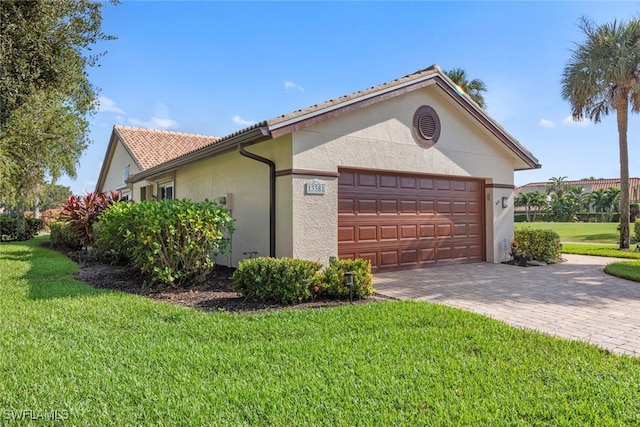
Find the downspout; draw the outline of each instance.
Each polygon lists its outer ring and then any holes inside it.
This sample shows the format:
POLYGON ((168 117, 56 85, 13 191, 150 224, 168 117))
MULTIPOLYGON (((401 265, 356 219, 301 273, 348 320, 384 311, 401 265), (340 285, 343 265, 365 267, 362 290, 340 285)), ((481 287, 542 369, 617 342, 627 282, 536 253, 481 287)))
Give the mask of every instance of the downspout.
POLYGON ((269 166, 269 185, 270 199, 269 218, 270 222, 269 233, 269 244, 270 242, 269 257, 276 257, 276 170, 275 163, 271 160, 252 153, 245 150, 245 143, 239 143, 238 148, 239 152, 241 155, 266 164, 269 166))

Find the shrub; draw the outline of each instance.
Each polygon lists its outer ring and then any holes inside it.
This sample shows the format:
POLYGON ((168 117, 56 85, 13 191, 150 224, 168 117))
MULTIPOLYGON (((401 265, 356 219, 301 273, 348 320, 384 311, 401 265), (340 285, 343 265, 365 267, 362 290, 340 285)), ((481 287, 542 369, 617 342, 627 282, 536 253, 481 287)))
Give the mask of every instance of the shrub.
POLYGON ((289 258, 274 258, 261 257, 243 260, 233 275, 235 290, 245 297, 260 301, 271 301, 284 304, 292 304, 310 299, 314 288, 320 284, 318 271, 322 268, 321 264, 305 260, 289 258))
POLYGON ((120 195, 112 190, 109 196, 99 193, 92 192, 81 196, 71 196, 63 207, 60 218, 70 223, 71 230, 86 248, 93 246, 94 238, 93 224, 97 221, 101 213, 109 206, 119 200, 120 195))
POLYGON ((128 247, 125 242, 126 230, 135 230, 137 226, 135 223, 136 217, 133 212, 134 206, 132 202, 120 202, 110 205, 107 209, 103 211, 98 222, 94 224, 94 253, 100 258, 113 264, 123 264, 129 261, 128 247))
POLYGON ((349 288, 345 283, 344 273, 350 271, 354 273, 353 278, 353 284, 351 292, 353 298, 362 298, 373 294, 373 276, 371 270, 371 264, 369 260, 359 259, 341 259, 333 258, 328 266, 322 274, 321 278, 322 282, 320 286, 320 294, 333 298, 349 298, 349 288))
POLYGON ((103 224, 106 230, 119 230, 113 237, 114 242, 122 242, 132 266, 149 276, 152 280, 172 285, 180 285, 188 280, 202 280, 214 266, 213 258, 220 254, 228 254, 230 250, 230 241, 227 235, 233 232, 233 219, 223 207, 213 202, 207 201, 197 203, 186 200, 163 200, 158 202, 147 201, 131 204, 129 209, 113 215, 114 220, 128 216, 120 227, 112 223, 103 224))
POLYGON ((57 247, 78 250, 82 248, 82 243, 71 230, 70 226, 67 222, 59 221, 58 222, 54 222, 49 225, 50 231, 50 238, 51 244, 57 247))
POLYGON ((636 220, 634 223, 634 232, 636 240, 636 242, 640 243, 640 220, 636 220))
POLYGON ((28 240, 37 235, 39 231, 43 229, 44 225, 43 221, 39 219, 20 217, 16 218, 5 215, 0 215, 0 240, 28 240))
POLYGON ((62 212, 62 208, 57 208, 55 209, 49 209, 44 211, 41 216, 44 222, 44 229, 46 230, 50 229, 50 224, 54 222, 56 222, 60 220, 60 216, 62 212))
POLYGON ((542 262, 550 263, 558 261, 561 257, 561 251, 562 247, 559 235, 553 230, 524 228, 520 229, 516 229, 514 239, 518 244, 518 255, 523 255, 542 262))
POLYGON ((17 223, 16 218, 11 217, 6 215, 0 215, 0 236, 1 240, 16 240, 17 236, 17 223))

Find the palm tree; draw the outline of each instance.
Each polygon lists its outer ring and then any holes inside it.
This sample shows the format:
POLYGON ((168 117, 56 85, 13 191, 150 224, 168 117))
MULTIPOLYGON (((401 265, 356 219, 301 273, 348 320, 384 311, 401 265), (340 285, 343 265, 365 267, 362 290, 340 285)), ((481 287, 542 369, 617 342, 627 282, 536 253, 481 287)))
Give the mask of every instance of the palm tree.
POLYGON ((562 97, 571 103, 573 119, 579 121, 587 117, 596 124, 612 110, 616 111, 619 146, 621 191, 620 196, 620 249, 629 248, 629 181, 627 135, 629 103, 633 112, 640 111, 640 18, 635 18, 627 22, 613 22, 598 26, 584 16, 579 25, 586 39, 582 44, 577 44, 564 70, 562 80, 562 97))
POLYGON ((608 208, 608 198, 606 193, 604 189, 599 189, 591 193, 590 192, 588 199, 590 204, 596 212, 601 214, 601 218, 602 222, 605 222, 605 213, 608 208))
POLYGON ((484 99, 483 93, 487 91, 486 85, 482 80, 478 79, 469 80, 469 77, 464 69, 460 68, 455 68, 448 71, 444 71, 447 76, 481 108, 486 109, 486 103, 484 99))
POLYGON ((567 177, 563 176, 564 177, 552 177, 548 179, 548 183, 546 187, 546 192, 550 195, 554 195, 558 198, 562 198, 565 188, 569 185, 566 181, 567 177))
POLYGON ((525 207, 526 221, 529 222, 535 222, 536 216, 543 208, 547 206, 547 201, 545 195, 536 190, 537 191, 521 193, 515 198, 515 205, 521 207, 525 207))

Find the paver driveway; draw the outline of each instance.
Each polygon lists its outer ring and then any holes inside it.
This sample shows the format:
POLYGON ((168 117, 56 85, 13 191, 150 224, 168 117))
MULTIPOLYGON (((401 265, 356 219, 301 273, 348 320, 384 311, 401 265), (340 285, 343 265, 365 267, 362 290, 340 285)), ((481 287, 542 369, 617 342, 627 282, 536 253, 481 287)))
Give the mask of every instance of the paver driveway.
POLYGON ((457 307, 490 316, 515 326, 529 328, 566 338, 584 340, 619 353, 640 355, 640 284, 606 275, 603 271, 604 265, 619 260, 610 258, 570 255, 563 255, 565 262, 542 267, 519 267, 502 264, 479 263, 379 273, 374 275, 374 287, 378 293, 395 298, 429 301, 457 307))

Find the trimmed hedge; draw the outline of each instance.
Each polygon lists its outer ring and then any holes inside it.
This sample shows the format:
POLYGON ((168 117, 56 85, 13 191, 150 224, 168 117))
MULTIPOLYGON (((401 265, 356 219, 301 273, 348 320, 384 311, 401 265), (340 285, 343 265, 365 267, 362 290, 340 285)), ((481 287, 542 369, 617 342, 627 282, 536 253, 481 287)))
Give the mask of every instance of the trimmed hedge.
POLYGON ((259 257, 242 261, 233 276, 235 290, 245 297, 260 301, 270 301, 283 304, 292 304, 322 297, 345 299, 349 297, 349 289, 344 282, 344 272, 349 271, 354 272, 354 284, 351 290, 353 298, 359 299, 374 294, 370 261, 361 259, 351 260, 332 259, 329 266, 323 271, 320 263, 300 259, 259 257))
POLYGON ((51 244, 57 247, 70 249, 73 250, 79 250, 83 247, 81 240, 73 233, 69 224, 63 221, 49 223, 50 235, 50 240, 51 244))
POLYGON ((552 263, 561 259, 561 251, 562 247, 559 236, 554 230, 536 229, 526 228, 516 229, 514 235, 514 239, 518 244, 518 249, 517 254, 523 256, 529 257, 541 262, 552 263))
POLYGON ((304 260, 284 257, 280 258, 259 257, 245 260, 241 262, 233 275, 235 290, 245 297, 260 301, 271 301, 284 304, 293 304, 310 299, 320 284, 320 277, 319 272, 322 267, 320 263, 304 260))
POLYGON ((344 273, 350 271, 354 273, 353 280, 353 285, 351 291, 352 297, 359 299, 368 296, 373 295, 374 291, 373 286, 373 276, 371 272, 371 264, 369 260, 361 259, 344 259, 332 258, 329 265, 321 275, 320 295, 326 296, 332 298, 344 299, 349 297, 350 291, 349 287, 345 285, 344 273))
POLYGON ((28 217, 18 218, 12 217, 5 215, 0 215, 0 241, 4 241, 29 240, 39 233, 38 232, 44 228, 44 223, 41 219, 27 218, 28 217), (20 224, 21 220, 24 220, 23 229, 20 224))
POLYGON ((108 207, 101 215, 95 231, 98 251, 101 255, 109 254, 115 259, 127 258, 134 268, 139 270, 153 281, 178 286, 188 281, 201 281, 215 265, 214 259, 217 255, 230 253, 230 235, 233 231, 233 219, 223 207, 211 201, 195 202, 184 200, 145 201, 136 203, 119 202, 108 207))

